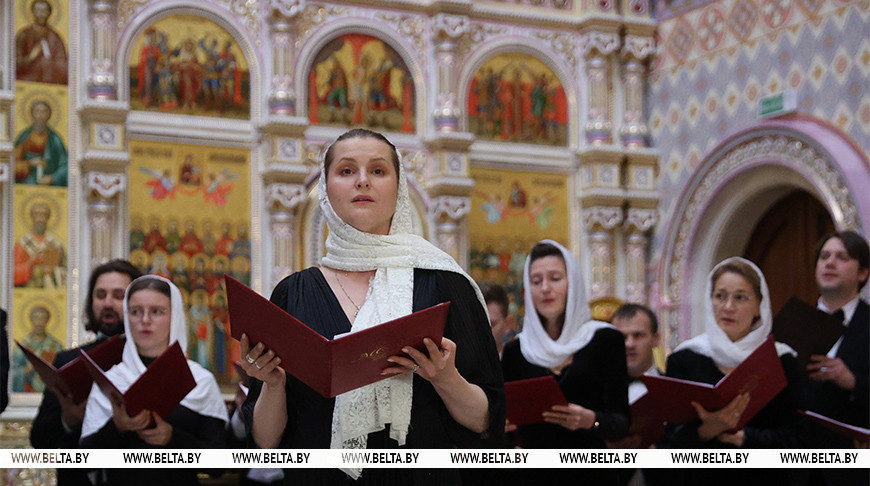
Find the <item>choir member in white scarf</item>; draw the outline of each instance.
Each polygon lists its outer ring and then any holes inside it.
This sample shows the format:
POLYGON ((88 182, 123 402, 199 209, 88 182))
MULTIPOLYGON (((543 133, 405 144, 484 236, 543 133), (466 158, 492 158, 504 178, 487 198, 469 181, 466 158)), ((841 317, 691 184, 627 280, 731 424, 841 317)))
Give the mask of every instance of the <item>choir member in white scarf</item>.
MULTIPOLYGON (((751 262, 739 257, 732 257, 718 263, 709 274, 704 302, 705 333, 681 343, 667 360, 666 376, 702 383, 715 384, 756 350, 772 332, 772 316, 769 291, 764 276, 758 267, 751 262)), ((778 448, 803 447, 802 430, 804 422, 796 411, 802 399, 801 379, 794 350, 785 344, 776 342, 776 350, 788 381, 787 386, 740 430, 733 433, 726 432, 735 427, 750 401, 750 393, 740 394, 720 410, 706 410, 697 403, 692 403, 700 418, 692 423, 669 427, 668 434, 660 445, 668 447, 689 448, 713 447, 718 448, 778 448)), ((694 481, 708 481, 712 476, 708 470, 682 471, 686 484, 700 484, 694 481)), ((717 471, 715 475, 735 474, 734 480, 740 480, 749 470, 735 471, 717 471)), ((767 472, 754 470, 749 477, 754 481, 767 472)), ((772 473, 770 480, 778 479, 776 473, 772 473)))
MULTIPOLYGON (((178 449, 219 448, 225 447, 225 429, 228 418, 226 408, 214 376, 195 361, 186 360, 197 385, 165 419, 147 409, 134 416, 129 416, 124 407, 113 402, 94 384, 86 405, 80 444, 82 448, 157 448, 178 449)), ((123 393, 146 371, 147 367, 177 340, 183 350, 187 349, 187 331, 183 303, 179 289, 168 280, 153 274, 136 278, 127 288, 123 305, 126 340, 121 362, 110 369, 106 374, 110 381, 123 393)), ((172 484, 198 484, 195 470, 187 469, 106 469, 100 477, 101 484, 148 485, 170 480, 172 484)))
MULTIPOLYGON (((249 343, 246 336, 241 339, 242 367, 254 379, 245 407, 251 445, 264 448, 446 448, 491 445, 501 436, 504 423, 504 392, 498 357, 488 323, 485 304, 477 286, 450 256, 412 232, 412 205, 402 164, 395 146, 381 134, 363 129, 354 129, 341 135, 325 152, 318 186, 320 207, 327 224, 326 254, 319 266, 294 273, 273 290, 272 301, 328 339, 347 332, 357 332, 445 301, 452 302, 441 342, 425 341, 427 353, 407 347, 405 354, 388 358, 394 364, 383 372, 391 377, 329 399, 321 396, 280 368, 280 359, 262 343, 249 343)), ((293 469, 285 472, 285 484, 368 484, 456 484, 460 480, 457 470, 402 470, 348 468, 344 470, 293 469)))

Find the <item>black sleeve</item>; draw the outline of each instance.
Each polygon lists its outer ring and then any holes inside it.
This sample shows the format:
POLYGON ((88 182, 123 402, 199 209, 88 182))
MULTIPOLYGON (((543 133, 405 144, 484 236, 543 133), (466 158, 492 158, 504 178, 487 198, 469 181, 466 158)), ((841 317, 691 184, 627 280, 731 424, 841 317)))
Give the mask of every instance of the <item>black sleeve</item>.
POLYGON ((601 339, 602 351, 597 360, 600 364, 600 373, 606 375, 604 382, 608 385, 602 394, 603 404, 600 409, 595 409, 596 417, 600 425, 596 432, 600 438, 609 441, 620 440, 626 436, 630 427, 630 415, 627 392, 628 383, 627 364, 625 358, 624 338, 620 332, 610 329, 602 329, 597 332, 595 339, 601 339))
POLYGON ((802 376, 796 360, 792 355, 785 355, 780 358, 788 384, 762 411, 766 420, 772 426, 761 428, 751 426, 752 421, 744 427, 744 448, 792 448, 807 447, 804 438, 807 419, 801 416, 796 410, 801 407, 802 387, 802 376))
POLYGON ((498 447, 504 443, 504 429, 506 408, 504 381, 497 351, 485 309, 478 299, 475 291, 465 276, 452 272, 439 272, 442 279, 439 285, 447 300, 451 302, 445 333, 445 337, 454 341, 457 345, 455 363, 458 372, 470 383, 479 386, 487 396, 489 411, 489 427, 483 434, 476 434, 452 421, 454 426, 451 432, 455 444, 470 447, 480 446, 498 447))
POLYGON ((135 433, 130 431, 124 432, 119 431, 110 416, 105 425, 96 432, 86 437, 82 437, 79 443, 79 447, 85 449, 96 449, 119 448, 123 448, 135 433))
MULTIPOLYGON (((68 433, 62 422, 62 409, 58 398, 51 390, 46 390, 31 429, 30 440, 34 448, 77 448, 81 433, 81 423, 74 425, 68 433)), ((64 351, 57 355, 53 364, 54 368, 59 368, 71 361, 78 353, 74 351, 64 351)))
POLYGON ((8 379, 10 367, 8 338, 7 331, 7 314, 5 310, 0 309, 0 412, 4 411, 8 404, 9 399, 8 392, 8 379))
POLYGON ((186 449, 208 449, 223 448, 226 446, 225 427, 225 422, 217 418, 204 416, 190 412, 196 416, 195 421, 195 430, 190 431, 180 427, 173 427, 173 434, 167 448, 186 449))

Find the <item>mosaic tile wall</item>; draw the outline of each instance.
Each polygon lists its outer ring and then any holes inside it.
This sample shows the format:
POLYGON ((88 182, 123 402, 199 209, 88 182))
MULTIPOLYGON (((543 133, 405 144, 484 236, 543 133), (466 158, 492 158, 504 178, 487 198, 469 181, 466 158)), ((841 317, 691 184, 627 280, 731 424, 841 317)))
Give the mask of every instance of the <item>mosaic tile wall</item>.
MULTIPOLYGON (((668 221, 686 184, 704 157, 730 134, 757 124, 759 98, 788 89, 797 92, 798 111, 831 123, 849 136, 861 147, 870 147, 870 32, 870 0, 726 0, 706 4, 661 21, 659 28, 659 52, 651 77, 649 122, 653 143, 660 152, 661 221, 668 221)), ((660 260, 666 224, 657 228, 653 244, 653 264, 660 260)))

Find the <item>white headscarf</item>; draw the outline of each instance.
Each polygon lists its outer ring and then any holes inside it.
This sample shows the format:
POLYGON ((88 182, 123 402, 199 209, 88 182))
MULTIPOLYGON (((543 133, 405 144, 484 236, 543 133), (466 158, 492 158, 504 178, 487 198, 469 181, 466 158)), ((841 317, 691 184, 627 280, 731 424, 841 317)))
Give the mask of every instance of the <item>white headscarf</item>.
MULTIPOLYGON (((142 280, 151 279, 166 282, 170 287, 171 320, 169 338, 169 345, 178 340, 182 350, 187 350, 187 329, 183 303, 179 289, 170 281, 162 277, 154 275, 145 275, 134 280, 127 289, 123 303, 125 333, 127 337, 122 354, 122 361, 110 369, 106 374, 110 380, 123 394, 147 368, 140 357, 132 336, 128 309, 129 291, 133 284, 142 280)), ((226 409, 216 381, 213 375, 196 362, 188 360, 187 363, 196 382, 196 386, 180 403, 187 408, 202 415, 219 419, 226 422, 228 418, 226 409)), ((96 432, 106 424, 113 414, 111 402, 100 390, 95 383, 88 398, 81 436, 86 437, 96 432)))
MULTIPOLYGON (((738 257, 731 257, 717 264, 708 275, 704 297, 705 333, 684 342, 676 347, 675 351, 687 349, 710 358, 719 366, 727 368, 733 368, 737 366, 762 344, 771 332, 772 328, 772 314, 768 287, 762 271, 751 261, 738 257), (762 298, 760 304, 760 318, 750 328, 750 332, 737 342, 733 342, 716 322, 712 304, 712 293, 713 287, 712 276, 721 266, 735 262, 740 262, 746 264, 753 269, 760 279, 762 298)), ((796 356, 796 352, 790 347, 783 343, 776 342, 777 355, 789 353, 796 356)))
MULTIPOLYGON (((320 208, 323 213, 329 230, 326 242, 326 254, 321 261, 322 266, 349 271, 376 271, 371 281, 366 299, 352 325, 351 334, 412 313, 413 307, 413 268, 451 271, 465 276, 474 288, 482 307, 486 310, 485 301, 476 283, 467 275, 453 258, 422 237, 412 234, 411 204, 403 164, 399 161, 397 206, 391 222, 389 235, 378 235, 359 231, 339 218, 328 199, 326 185, 327 173, 323 166, 325 159, 321 161, 321 171, 318 188, 320 208)), ((390 437, 401 445, 405 445, 411 414, 413 374, 401 374, 336 396, 332 425, 331 448, 366 448, 368 434, 384 429, 386 424, 390 423, 390 437)), ((362 469, 341 469, 354 479, 361 475, 362 469)), ((341 140, 350 143, 359 136, 341 140)))
POLYGON ((587 300, 585 284, 580 266, 569 250, 553 240, 543 240, 539 243, 548 243, 559 249, 565 262, 568 281, 568 293, 566 301, 565 318, 561 334, 555 341, 547 333, 534 306, 529 275, 532 256, 527 257, 524 270, 524 295, 525 313, 522 332, 518 334, 521 352, 527 361, 535 365, 547 368, 551 368, 559 366, 590 342, 597 331, 603 328, 616 328, 606 322, 591 320, 591 313, 587 300))

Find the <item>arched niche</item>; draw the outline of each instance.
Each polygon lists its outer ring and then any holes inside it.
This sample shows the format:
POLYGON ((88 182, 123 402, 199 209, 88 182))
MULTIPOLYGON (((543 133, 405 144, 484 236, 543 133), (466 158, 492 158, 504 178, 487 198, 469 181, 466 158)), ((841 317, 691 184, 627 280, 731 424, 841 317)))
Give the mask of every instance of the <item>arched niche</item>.
MULTIPOLYGON (((181 65, 189 54, 184 50, 187 39, 193 41, 200 64, 205 64, 211 55, 206 53, 206 49, 216 48, 223 72, 217 76, 224 75, 233 85, 227 95, 230 103, 207 110, 184 109, 183 96, 176 91, 178 108, 158 109, 162 101, 158 100, 157 110, 164 114, 189 115, 250 121, 259 119, 261 111, 261 62, 253 41, 236 19, 222 14, 223 9, 210 9, 205 5, 192 6, 188 3, 170 2, 151 8, 147 8, 137 13, 121 34, 117 53, 116 70, 120 99, 128 102, 133 110, 142 109, 141 102, 136 100, 140 93, 131 91, 131 76, 140 74, 132 72, 131 61, 144 53, 141 46, 149 35, 153 41, 159 44, 162 38, 165 43, 156 49, 163 49, 180 85, 184 74, 181 65), (176 19, 180 21, 191 19, 195 21, 184 23, 189 26, 180 33, 178 29, 160 29, 165 24, 170 24, 176 19), (242 104, 246 109, 246 113, 234 110, 235 116, 228 116, 232 107, 242 104)), ((203 70, 201 88, 210 88, 212 83, 205 83, 207 73, 203 70)), ((157 85, 156 96, 161 96, 157 85)), ((154 111, 154 106, 143 108, 154 111)))
MULTIPOLYGON (((506 37, 490 44, 469 56, 459 73, 458 94, 458 103, 464 115, 461 122, 462 131, 475 132, 472 118, 479 115, 470 111, 470 106, 475 100, 472 92, 482 77, 482 71, 491 66, 503 69, 502 86, 509 86, 513 73, 517 70, 522 73, 522 79, 526 84, 522 94, 529 96, 534 85, 531 81, 531 73, 552 75, 550 87, 558 87, 561 91, 561 97, 564 101, 564 106, 560 107, 564 116, 564 139, 554 145, 571 147, 577 143, 577 127, 575 120, 579 111, 579 103, 576 94, 578 90, 570 69, 556 61, 557 56, 549 54, 546 47, 526 38, 506 37), (519 57, 531 59, 535 69, 530 69, 520 66, 519 57), (517 58, 511 65, 511 57, 517 58)), ((509 141, 529 143, 529 140, 518 140, 509 136, 501 136, 503 140, 489 139, 495 141, 509 141)), ((524 112, 529 107, 523 106, 524 112)))
POLYGON ((343 18, 322 27, 319 34, 314 36, 300 49, 295 78, 299 99, 299 115, 307 118, 312 125, 326 124, 342 127, 361 126, 380 131, 410 134, 424 133, 429 120, 425 110, 427 89, 421 60, 417 58, 401 36, 377 20, 343 18), (383 79, 388 78, 392 89, 384 89, 388 110, 381 110, 376 106, 360 116, 352 102, 363 96, 366 106, 380 102, 370 98, 371 91, 367 85, 362 92, 352 90, 353 78, 363 72, 367 84, 374 82, 371 78, 383 79), (327 73, 337 64, 347 77, 348 85, 346 113, 339 113, 339 109, 333 110, 334 118, 330 120, 330 108, 321 102, 338 103, 340 96, 321 89, 320 83, 331 83, 327 73), (389 112, 386 127, 383 121, 382 111, 389 112), (401 95, 401 108, 394 104, 401 95), (315 104, 313 96, 318 98, 315 104))
POLYGON ((783 196, 796 189, 805 191, 820 201, 831 215, 837 228, 863 230, 870 220, 870 197, 865 189, 870 186, 870 164, 864 154, 842 133, 820 121, 806 117, 765 122, 729 137, 706 157, 682 194, 667 232, 659 277, 662 304, 679 312, 680 318, 668 321, 668 346, 672 348, 682 340, 703 332, 703 320, 699 315, 708 272, 716 263, 729 256, 743 254, 751 233, 762 216, 783 196))

